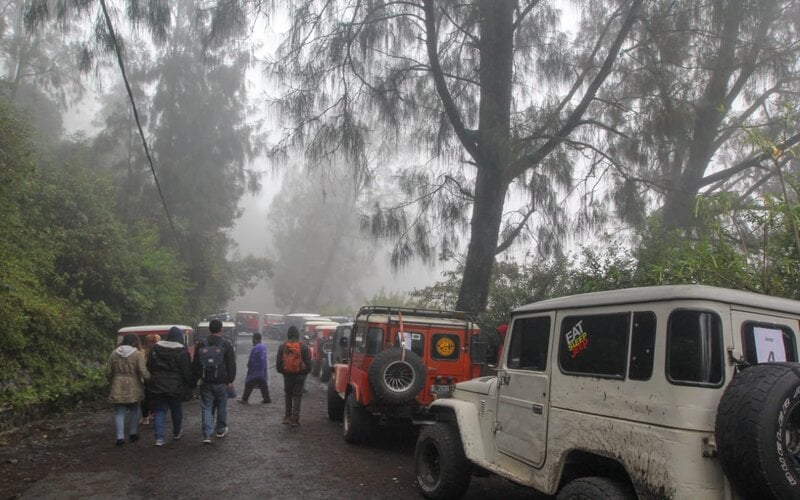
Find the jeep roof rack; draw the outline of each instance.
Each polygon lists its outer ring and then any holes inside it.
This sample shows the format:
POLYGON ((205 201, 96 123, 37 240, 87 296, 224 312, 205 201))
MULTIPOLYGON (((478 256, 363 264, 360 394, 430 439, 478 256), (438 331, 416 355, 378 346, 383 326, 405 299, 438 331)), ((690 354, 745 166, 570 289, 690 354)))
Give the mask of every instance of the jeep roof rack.
POLYGON ((468 313, 461 311, 453 311, 415 308, 392 306, 364 306, 360 308, 357 316, 365 315, 378 314, 396 315, 401 314, 412 317, 431 317, 445 319, 457 319, 470 321, 474 321, 468 313))

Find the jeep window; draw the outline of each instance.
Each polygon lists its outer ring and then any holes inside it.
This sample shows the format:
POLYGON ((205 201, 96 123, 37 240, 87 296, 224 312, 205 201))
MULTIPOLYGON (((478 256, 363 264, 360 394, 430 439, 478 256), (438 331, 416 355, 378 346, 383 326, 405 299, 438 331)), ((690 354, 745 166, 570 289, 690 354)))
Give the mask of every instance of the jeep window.
POLYGON ((362 325, 358 325, 355 330, 354 347, 357 352, 364 352, 364 347, 365 333, 366 327, 362 325))
POLYGON ((459 336, 454 334, 433 334, 431 337, 431 358, 438 360, 458 360, 461 348, 459 336))
POLYGON ((366 354, 374 355, 382 351, 383 345, 383 329, 378 327, 369 327, 367 332, 366 341, 366 354))
POLYGON ((692 310, 676 310, 670 314, 667 327, 667 379, 676 384, 688 385, 720 386, 723 381, 724 352, 721 320, 717 314, 711 312, 692 310))
POLYGON ((795 335, 791 328, 786 326, 752 322, 744 322, 743 327, 743 339, 745 359, 748 363, 754 364, 768 362, 781 362, 785 361, 796 362, 797 358, 795 339, 795 335))
POLYGON ((544 371, 547 367, 547 362, 550 332, 550 316, 515 319, 513 326, 507 359, 507 368, 537 371, 544 371))
POLYGON ((613 314, 565 317, 561 326, 559 361, 561 370, 565 373, 605 378, 625 378, 631 313, 617 313, 613 314))
POLYGON ((631 340, 631 349, 629 365, 629 378, 633 380, 650 380, 653 370, 654 350, 656 331, 656 315, 652 312, 635 312, 633 315, 633 324, 631 340))
MULTIPOLYGON (((402 332, 403 336, 409 338, 411 342, 411 351, 413 352, 422 358, 424 353, 424 337, 422 333, 416 332, 402 332)), ((398 347, 402 345, 402 342, 400 332, 395 335, 394 346, 398 347)))

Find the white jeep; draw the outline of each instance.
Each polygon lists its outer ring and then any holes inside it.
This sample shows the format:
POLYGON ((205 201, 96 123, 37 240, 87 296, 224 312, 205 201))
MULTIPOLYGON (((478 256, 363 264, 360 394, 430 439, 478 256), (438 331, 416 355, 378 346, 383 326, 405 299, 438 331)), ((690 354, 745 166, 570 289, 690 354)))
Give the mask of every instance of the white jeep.
POLYGON ((704 286, 687 285, 638 288, 570 296, 531 304, 513 310, 497 375, 458 383, 453 398, 436 400, 429 406, 429 421, 418 437, 415 454, 417 485, 427 498, 455 498, 467 491, 471 474, 490 472, 562 499, 676 498, 681 499, 800 498, 800 367, 797 363, 800 302, 751 293, 704 286))

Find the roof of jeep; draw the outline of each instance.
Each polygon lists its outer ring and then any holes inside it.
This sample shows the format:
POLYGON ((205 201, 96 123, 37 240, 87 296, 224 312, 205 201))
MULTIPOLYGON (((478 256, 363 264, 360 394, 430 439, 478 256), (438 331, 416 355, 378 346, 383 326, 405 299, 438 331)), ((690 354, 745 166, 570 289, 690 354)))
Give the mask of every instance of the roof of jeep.
POLYGON ((519 307, 513 310, 511 314, 559 309, 653 302, 677 300, 699 300, 720 302, 784 312, 795 314, 800 314, 800 301, 769 296, 755 293, 701 285, 667 285, 624 289, 580 294, 545 300, 519 307))
MULTIPOLYGON (((477 324, 463 319, 426 317, 422 316, 407 316, 403 315, 403 325, 432 325, 447 328, 466 328, 469 323, 476 332, 479 328, 477 324)), ((364 322, 368 320, 369 323, 387 323, 389 320, 389 315, 385 314, 375 313, 367 315, 363 314, 357 317, 356 322, 364 322)), ((392 324, 399 324, 399 317, 396 313, 390 316, 392 324)))

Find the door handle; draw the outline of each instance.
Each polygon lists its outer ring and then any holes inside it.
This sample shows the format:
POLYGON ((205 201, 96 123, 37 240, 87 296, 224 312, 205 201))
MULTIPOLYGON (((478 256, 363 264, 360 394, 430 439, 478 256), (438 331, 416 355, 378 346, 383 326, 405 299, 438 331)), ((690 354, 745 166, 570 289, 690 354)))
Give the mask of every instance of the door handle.
POLYGON ((542 404, 534 403, 532 405, 532 410, 534 414, 541 415, 543 414, 543 408, 544 408, 542 404))

